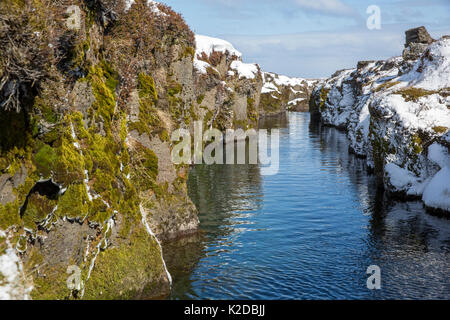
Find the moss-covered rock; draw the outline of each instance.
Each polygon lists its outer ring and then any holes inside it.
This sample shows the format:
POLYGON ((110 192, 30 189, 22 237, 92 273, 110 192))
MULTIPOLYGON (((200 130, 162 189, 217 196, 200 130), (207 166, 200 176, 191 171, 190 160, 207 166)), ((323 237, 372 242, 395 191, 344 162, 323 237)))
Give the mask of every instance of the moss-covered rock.
MULTIPOLYGON (((169 137, 176 123, 184 125, 197 119, 194 90, 188 87, 189 78, 179 79, 188 68, 193 76, 192 64, 194 48, 193 35, 180 16, 166 6, 158 4, 162 19, 143 1, 136 1, 130 10, 124 12, 124 1, 103 1, 101 6, 79 0, 70 3, 80 7, 82 21, 80 30, 67 30, 64 3, 50 4, 50 0, 17 1, 7 0, 0 4, 1 12, 9 19, 28 19, 31 30, 22 24, 11 36, 19 39, 21 30, 34 38, 25 45, 36 45, 35 52, 49 57, 33 67, 35 71, 49 76, 36 82, 36 88, 24 78, 27 94, 20 97, 20 106, 17 111, 0 108, 0 124, 4 134, 0 135, 0 174, 2 201, 0 205, 0 230, 7 230, 21 256, 26 274, 33 278, 32 299, 82 299, 152 298, 166 296, 170 288, 159 245, 152 233, 145 226, 140 207, 153 207, 152 202, 179 208, 177 212, 164 211, 164 207, 158 212, 163 227, 149 218, 159 237, 172 236, 195 231, 198 221, 195 208, 187 196, 184 180, 177 180, 177 171, 186 169, 175 167, 166 156, 162 161, 159 156, 170 154, 169 137), (72 265, 81 269, 81 287, 74 289, 67 288, 68 270, 72 265), (161 142, 161 147, 134 143, 132 132, 161 142), (135 91, 138 105, 135 117, 126 104, 135 91), (171 169, 174 173, 170 182, 160 178, 171 169)), ((0 66, 11 56, 2 46, 0 50, 0 66)), ((0 42, 7 38, 0 21, 0 42)), ((0 80, 7 76, 1 68, 0 80)))

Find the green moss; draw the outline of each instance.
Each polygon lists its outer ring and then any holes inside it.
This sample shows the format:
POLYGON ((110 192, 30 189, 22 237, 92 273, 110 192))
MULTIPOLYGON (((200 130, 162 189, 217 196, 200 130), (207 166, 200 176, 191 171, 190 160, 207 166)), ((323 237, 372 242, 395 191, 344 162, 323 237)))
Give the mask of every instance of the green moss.
POLYGON ((50 177, 51 173, 54 168, 55 163, 57 162, 58 158, 57 150, 53 148, 46 144, 41 144, 41 146, 37 152, 34 157, 34 162, 40 174, 45 178, 50 177))
POLYGON ((323 111, 324 111, 326 107, 325 105, 329 91, 330 91, 329 89, 325 89, 325 87, 322 87, 320 97, 320 110, 323 111))
POLYGON ((203 101, 205 97, 204 93, 203 95, 202 93, 201 95, 197 96, 197 104, 200 105, 203 101))
POLYGON ((73 201, 78 201, 81 207, 76 210, 80 212, 78 217, 84 218, 87 214, 90 221, 94 221, 102 224, 112 215, 114 209, 119 211, 122 202, 126 201, 124 194, 130 186, 126 184, 126 179, 124 175, 129 174, 129 166, 130 158, 125 141, 127 135, 126 118, 122 114, 122 119, 118 121, 119 126, 117 129, 118 142, 112 135, 108 134, 104 136, 91 129, 86 130, 83 123, 81 114, 74 114, 71 119, 76 134, 83 146, 84 164, 82 167, 88 171, 91 187, 95 193, 101 196, 101 200, 95 198, 92 202, 88 201, 87 191, 83 183, 80 183, 75 190, 70 190, 70 195, 68 205, 73 201), (108 208, 102 200, 106 201, 112 208, 108 208), (121 172, 121 163, 123 166, 121 172))
POLYGON ((67 185, 76 182, 81 182, 84 178, 84 174, 85 162, 83 157, 80 153, 75 146, 71 134, 70 121, 70 117, 66 116, 65 122, 67 125, 57 147, 57 160, 54 168, 56 180, 60 183, 67 185))
POLYGON ((157 91, 155 87, 155 83, 152 77, 143 73, 138 75, 139 111, 139 122, 130 123, 130 130, 137 130, 141 134, 147 133, 150 137, 151 136, 162 131, 162 125, 161 120, 159 117, 155 106, 158 100, 157 91))
POLYGON ((37 228, 37 224, 45 219, 45 217, 53 211, 55 207, 57 202, 56 200, 52 200, 44 196, 39 195, 37 192, 29 196, 27 204, 26 209, 23 214, 22 219, 25 227, 34 230, 37 228))
POLYGON ((182 92, 183 88, 180 84, 172 81, 169 85, 167 92, 167 97, 166 97, 169 103, 169 111, 173 120, 177 123, 180 122, 181 119, 185 119, 184 109, 184 105, 182 99, 177 96, 182 92))
POLYGON ((422 140, 418 134, 416 134, 411 137, 411 146, 415 154, 419 154, 423 152, 422 140))
POLYGON ((261 96, 260 105, 265 112, 267 114, 280 112, 281 108, 281 100, 279 99, 274 98, 271 93, 263 93, 265 94, 261 94, 261 96))
POLYGON ((36 96, 33 108, 36 110, 39 110, 44 120, 48 122, 53 124, 57 122, 58 120, 58 116, 56 112, 49 106, 48 106, 42 98, 36 96))
POLYGON ((170 97, 174 97, 178 94, 182 92, 183 88, 180 83, 172 83, 170 87, 168 88, 168 92, 167 92, 170 97))
POLYGON ((68 187, 66 191, 60 198, 58 202, 58 208, 56 212, 56 216, 62 217, 66 216, 71 218, 78 217, 84 218, 88 213, 88 208, 89 208, 87 192, 85 187, 82 183, 80 184, 72 184, 68 187))
POLYGON ((19 213, 20 204, 18 200, 14 201, 16 202, 5 204, 7 205, 1 205, 0 203, 0 229, 5 230, 14 225, 18 225, 17 226, 22 224, 19 213))
POLYGON ((371 117, 369 129, 369 134, 370 140, 372 147, 372 154, 374 163, 374 167, 379 183, 382 183, 383 179, 384 167, 385 160, 388 154, 396 154, 396 149, 392 146, 390 144, 388 137, 381 136, 377 133, 376 126, 376 120, 371 117))
POLYGON ((131 179, 133 183, 139 191, 144 191, 151 190, 155 191, 155 189, 159 188, 156 182, 159 170, 158 165, 158 158, 152 150, 148 149, 143 146, 138 144, 132 158, 133 171, 131 179))
POLYGON ((161 141, 166 142, 170 142, 170 137, 168 131, 164 129, 161 133, 160 136, 161 141))
POLYGON ((180 60, 185 58, 189 58, 193 60, 195 55, 195 48, 190 46, 185 46, 184 45, 183 50, 180 54, 179 58, 180 60))
MULTIPOLYGON (((23 268, 27 273, 33 275, 33 290, 31 293, 32 300, 64 300, 72 297, 71 291, 67 288, 67 280, 69 276, 66 272, 66 267, 59 265, 58 266, 54 265, 50 266, 46 265, 42 254, 37 247, 32 247, 32 249, 27 252, 27 258, 23 268)), ((76 265, 76 263, 72 263, 71 264, 76 265)))
POLYGON ((419 88, 410 87, 408 88, 404 88, 393 93, 396 94, 400 94, 406 102, 412 101, 417 102, 419 98, 437 93, 439 92, 437 91, 431 91, 419 88))
POLYGON ((16 249, 20 252, 25 252, 27 250, 27 246, 28 238, 26 235, 21 235, 17 241, 16 244, 16 249))
POLYGON ((154 239, 145 231, 143 226, 139 224, 134 229, 128 240, 116 247, 110 248, 106 251, 100 253, 96 260, 96 263, 90 278, 86 283, 84 299, 102 299, 106 300, 117 299, 125 299, 148 298, 152 297, 164 286, 168 291, 168 283, 163 279, 164 269, 160 251, 158 246, 154 239))
POLYGON ((247 99, 247 118, 251 123, 256 124, 258 121, 258 113, 256 108, 254 99, 249 97, 247 99))
POLYGON ((213 111, 209 110, 208 110, 205 115, 203 119, 203 127, 206 128, 210 128, 208 127, 212 124, 210 123, 214 115, 213 111))
POLYGON ((154 79, 150 76, 144 73, 140 73, 138 76, 138 83, 139 97, 142 99, 151 99, 154 105, 157 102, 158 98, 157 91, 156 91, 154 79))
POLYGON ((106 133, 111 132, 111 123, 115 114, 116 102, 116 95, 115 91, 118 84, 118 74, 114 71, 110 65, 105 62, 100 62, 100 63, 90 68, 88 79, 91 82, 95 98, 95 102, 93 104, 93 108, 95 112, 94 117, 97 123, 102 122, 106 133))

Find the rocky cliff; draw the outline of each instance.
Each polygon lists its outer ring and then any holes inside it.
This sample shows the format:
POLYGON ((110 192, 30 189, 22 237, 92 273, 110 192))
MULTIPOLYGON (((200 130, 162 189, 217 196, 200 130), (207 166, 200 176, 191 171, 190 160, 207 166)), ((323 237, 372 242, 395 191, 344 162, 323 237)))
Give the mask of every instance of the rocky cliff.
POLYGON ((407 42, 402 56, 389 59, 385 61, 360 61, 356 69, 342 70, 337 72, 317 85, 313 91, 309 108, 313 118, 319 119, 325 124, 346 130, 351 143, 351 151, 357 155, 366 158, 369 168, 373 169, 380 183, 390 195, 403 198, 421 198, 429 209, 446 214, 450 211, 450 131, 450 38, 445 36, 434 42, 423 27, 406 31, 407 42))
POLYGON ((208 128, 212 127, 222 130, 234 128, 246 129, 256 127, 259 117, 260 94, 263 83, 260 67, 256 64, 247 64, 242 61, 242 54, 226 41, 206 36, 196 35, 196 50, 194 60, 196 89, 198 97, 196 104, 198 108, 198 113, 208 128))
POLYGON ((260 113, 265 116, 275 115, 287 111, 296 111, 305 112, 309 110, 309 101, 312 91, 318 80, 298 78, 290 78, 286 76, 280 75, 274 73, 264 72, 263 75, 264 84, 261 93, 261 108, 260 113))
POLYGON ((198 225, 196 209, 187 195, 188 166, 174 165, 171 160, 171 132, 181 127, 192 131, 194 121, 202 121, 205 127, 213 126, 220 129, 256 127, 260 114, 260 96, 264 81, 259 66, 243 63, 240 53, 220 40, 194 35, 181 17, 167 6, 148 0, 5 0, 0 3, 0 165, 0 298, 112 299, 161 297, 167 295, 170 289, 171 278, 165 266, 160 242, 195 232, 198 225))

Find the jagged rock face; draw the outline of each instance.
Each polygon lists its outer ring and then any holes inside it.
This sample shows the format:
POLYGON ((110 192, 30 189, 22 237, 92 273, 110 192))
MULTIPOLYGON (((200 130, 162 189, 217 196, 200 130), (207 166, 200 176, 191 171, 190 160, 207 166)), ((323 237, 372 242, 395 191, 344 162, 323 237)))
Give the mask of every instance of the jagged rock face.
POLYGON ((317 80, 304 79, 300 78, 292 78, 272 73, 264 72, 263 76, 264 80, 264 85, 261 94, 261 103, 260 107, 261 111, 261 115, 267 116, 274 115, 287 111, 308 111, 309 103, 309 98, 312 90, 317 82, 317 80))
POLYGON ((410 29, 405 32, 406 38, 405 49, 403 53, 403 58, 406 60, 413 60, 417 59, 434 40, 429 34, 425 27, 421 26, 421 27, 410 29))
POLYGON ((412 43, 431 44, 434 40, 430 35, 426 29, 425 27, 421 26, 421 27, 410 29, 405 32, 406 38, 406 42, 405 47, 406 47, 412 43))
POLYGON ((361 157, 367 158, 368 166, 374 169, 380 182, 391 195, 406 197, 421 197, 428 207, 445 212, 450 211, 449 197, 450 179, 448 179, 449 153, 450 102, 449 98, 450 76, 450 40, 444 37, 426 48, 425 52, 415 61, 407 61, 402 57, 397 57, 384 61, 361 63, 357 69, 343 70, 336 73, 330 78, 317 85, 311 97, 310 112, 324 123, 346 130, 351 143, 350 151, 361 157))
POLYGON ((196 231, 198 224, 196 209, 187 195, 186 183, 188 167, 172 165, 170 135, 178 127, 190 127, 194 120, 201 120, 197 93, 198 83, 193 64, 195 41, 193 34, 179 15, 166 6, 145 0, 58 1, 43 0, 25 1, 7 0, 0 3, 0 43, 8 43, 8 36, 17 41, 0 48, 0 84, 21 84, 1 91, 2 97, 10 97, 19 103, 0 107, 0 207, 0 261, 18 258, 8 269, 0 268, 0 292, 9 292, 9 297, 110 299, 121 298, 147 298, 164 296, 170 291, 170 277, 163 261, 159 239, 170 239, 196 231), (67 29, 65 12, 70 4, 80 7, 81 24, 78 30, 67 29), (66 272, 70 265, 81 269, 81 284, 69 290, 66 281, 69 276, 66 272), (8 67, 9 62, 17 52, 29 69, 26 74, 8 67), (13 277, 21 267, 24 273, 13 277), (26 34, 25 41, 18 36, 26 34))

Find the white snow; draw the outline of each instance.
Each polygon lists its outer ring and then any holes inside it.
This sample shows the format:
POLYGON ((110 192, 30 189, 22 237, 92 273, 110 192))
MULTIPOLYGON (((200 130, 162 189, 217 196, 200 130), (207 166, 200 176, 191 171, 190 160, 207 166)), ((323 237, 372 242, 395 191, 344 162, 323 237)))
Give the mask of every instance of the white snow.
POLYGON ((233 61, 231 64, 230 68, 238 72, 239 78, 241 78, 254 79, 258 73, 258 66, 255 64, 248 64, 244 63, 241 61, 233 61))
POLYGON ((128 11, 135 2, 135 0, 125 0, 125 11, 128 11))
POLYGON ((155 1, 151 0, 147 0, 147 6, 151 9, 153 13, 157 14, 159 16, 166 16, 168 15, 164 13, 159 10, 158 5, 159 3, 155 1))
POLYGON ((359 155, 366 156, 368 165, 373 168, 374 164, 372 145, 373 139, 383 139, 388 151, 384 157, 385 186, 393 192, 399 192, 407 195, 422 196, 427 205, 448 210, 448 192, 450 160, 447 148, 437 142, 433 143, 426 151, 417 152, 415 139, 421 132, 433 139, 450 142, 450 134, 442 134, 435 131, 436 126, 450 128, 450 98, 439 92, 441 89, 450 87, 450 39, 441 39, 429 46, 427 50, 413 65, 411 71, 403 74, 406 67, 402 57, 395 57, 383 62, 372 63, 360 70, 352 69, 339 71, 332 77, 320 83, 314 90, 314 97, 316 104, 322 99, 322 95, 326 88, 327 98, 320 112, 323 123, 346 128, 352 150, 359 155), (414 99, 405 99, 400 90, 409 88, 420 88, 432 91, 414 99), (437 170, 442 170, 436 175, 437 170))
POLYGON ((429 147, 428 152, 428 159, 434 162, 440 166, 440 168, 443 168, 447 166, 450 167, 450 156, 448 153, 447 148, 443 146, 436 142, 429 147))
POLYGON ((432 179, 426 187, 424 191, 422 199, 428 207, 436 208, 448 211, 450 211, 450 168, 447 166, 440 170, 432 179))
MULTIPOLYGON (((158 16, 168 16, 165 13, 160 11, 158 7, 159 2, 158 2, 151 0, 147 0, 147 5, 151 10, 154 13, 158 16)), ((125 12, 128 11, 135 2, 135 0, 125 0, 125 12)))
POLYGON ((281 86, 291 86, 293 87, 299 85, 299 86, 303 85, 305 80, 300 78, 290 78, 286 76, 280 75, 276 78, 274 78, 274 81, 276 85, 281 86))
MULTIPOLYGON (((7 246, 4 254, 0 255, 0 273, 3 279, 0 282, 0 300, 24 299, 26 300, 30 299, 29 294, 32 290, 32 286, 25 287, 22 263, 20 259, 17 255, 15 249, 12 248, 8 240, 5 240, 2 244, 7 246)), ((0 230, 0 237, 6 238, 6 234, 0 230)))
POLYGON ((450 113, 445 103, 442 103, 440 96, 436 94, 420 97, 417 102, 411 101, 406 102, 400 94, 387 94, 376 100, 379 109, 384 109, 385 116, 396 116, 400 122, 402 122, 404 127, 407 127, 411 129, 420 129, 428 132, 431 128, 438 126, 448 127, 450 123, 450 113))
POLYGON ((206 74, 207 72, 207 70, 210 66, 212 69, 212 66, 208 63, 204 61, 200 60, 196 58, 194 58, 194 66, 196 70, 203 74, 206 74))
POLYGON ((400 78, 402 79, 411 81, 409 85, 429 90, 435 90, 450 87, 450 39, 442 39, 429 46, 429 54, 425 55, 418 59, 412 71, 400 78), (422 68, 422 72, 418 71, 422 68))
POLYGON ((276 92, 280 93, 279 92, 278 88, 274 84, 270 82, 265 82, 263 86, 261 92, 262 93, 267 93, 276 92))
POLYGON ((400 190, 407 191, 412 185, 417 184, 417 179, 412 173, 407 170, 400 167, 393 163, 388 163, 385 167, 385 173, 389 179, 389 181, 397 190, 402 191, 400 190))
POLYGON ((209 56, 214 52, 221 52, 225 54, 234 55, 238 57, 242 57, 242 53, 235 49, 232 44, 227 41, 221 39, 200 35, 195 35, 196 45, 196 57, 200 56, 204 53, 209 56))
POLYGON ((210 64, 202 60, 200 60, 204 52, 204 54, 208 57, 214 52, 220 52, 229 55, 238 57, 240 59, 242 56, 242 54, 234 48, 232 44, 224 40, 216 38, 200 35, 195 35, 196 45, 196 50, 194 60, 194 66, 196 70, 202 74, 206 74, 209 67, 213 68, 215 70, 210 64))
POLYGON ((288 105, 295 105, 299 102, 301 102, 305 100, 305 98, 298 98, 293 100, 292 100, 288 102, 288 105))

